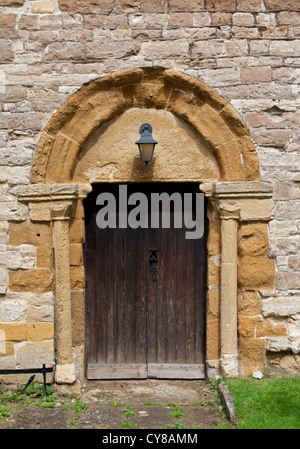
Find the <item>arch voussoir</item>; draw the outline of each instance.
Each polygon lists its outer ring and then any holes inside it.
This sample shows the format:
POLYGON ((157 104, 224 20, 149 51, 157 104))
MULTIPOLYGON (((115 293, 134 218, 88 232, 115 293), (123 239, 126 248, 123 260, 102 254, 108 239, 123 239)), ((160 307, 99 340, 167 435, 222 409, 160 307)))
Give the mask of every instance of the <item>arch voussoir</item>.
POLYGON ((146 68, 144 69, 129 69, 108 75, 90 82, 69 97, 48 122, 41 136, 34 158, 31 176, 31 183, 50 182, 70 182, 80 149, 92 133, 102 124, 122 114, 132 107, 143 109, 164 109, 192 125, 207 143, 215 157, 220 169, 221 180, 227 181, 259 179, 259 167, 256 151, 247 129, 240 117, 224 98, 198 80, 172 70, 165 70, 161 68, 146 68))

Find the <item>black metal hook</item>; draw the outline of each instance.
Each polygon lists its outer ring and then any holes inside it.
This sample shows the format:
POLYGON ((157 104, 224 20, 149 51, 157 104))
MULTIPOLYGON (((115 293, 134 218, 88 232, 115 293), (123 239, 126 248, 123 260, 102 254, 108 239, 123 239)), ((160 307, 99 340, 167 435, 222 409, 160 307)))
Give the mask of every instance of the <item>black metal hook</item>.
POLYGON ((152 247, 149 249, 147 250, 150 252, 149 261, 150 264, 155 263, 157 263, 158 259, 157 253, 158 251, 158 249, 154 247, 154 245, 152 245, 152 247))

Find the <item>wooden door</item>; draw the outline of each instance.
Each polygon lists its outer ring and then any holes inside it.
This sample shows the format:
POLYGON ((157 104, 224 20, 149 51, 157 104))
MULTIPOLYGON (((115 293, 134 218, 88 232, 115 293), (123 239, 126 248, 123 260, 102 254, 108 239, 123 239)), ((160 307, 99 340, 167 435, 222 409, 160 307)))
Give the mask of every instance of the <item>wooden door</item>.
MULTIPOLYGON (((201 239, 193 240, 186 239, 186 227, 175 228, 173 218, 174 212, 171 208, 170 228, 163 228, 161 221, 158 228, 137 228, 119 228, 118 223, 118 210, 119 184, 100 184, 95 186, 85 202, 86 232, 85 255, 86 285, 86 352, 87 378, 93 379, 110 378, 144 378, 148 377, 169 378, 205 378, 205 339, 206 231, 201 239), (96 217, 100 207, 96 205, 96 199, 100 192, 111 192, 117 200, 117 227, 101 229, 96 225, 96 217), (157 261, 150 263, 150 255, 157 255, 157 261), (153 246, 157 251, 149 251, 153 246)), ((142 192, 148 199, 148 215, 151 216, 151 193, 190 192, 194 194, 199 193, 197 184, 164 184, 127 184, 128 197, 135 192, 142 192)), ((165 212, 160 211, 160 220, 165 212)))

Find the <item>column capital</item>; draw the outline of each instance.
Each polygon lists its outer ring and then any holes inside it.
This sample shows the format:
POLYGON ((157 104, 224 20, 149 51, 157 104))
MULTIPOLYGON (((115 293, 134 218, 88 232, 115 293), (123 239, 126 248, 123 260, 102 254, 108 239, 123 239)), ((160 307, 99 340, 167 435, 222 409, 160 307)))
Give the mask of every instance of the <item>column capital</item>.
POLYGON ((19 201, 28 203, 30 219, 34 221, 69 220, 72 210, 73 202, 79 198, 79 186, 76 184, 31 184, 19 190, 18 195, 19 201))
POLYGON ((203 183, 200 188, 205 194, 216 206, 220 214, 221 219, 229 219, 233 218, 239 220, 265 220, 273 218, 274 210, 273 189, 271 184, 258 181, 240 181, 236 182, 203 183))

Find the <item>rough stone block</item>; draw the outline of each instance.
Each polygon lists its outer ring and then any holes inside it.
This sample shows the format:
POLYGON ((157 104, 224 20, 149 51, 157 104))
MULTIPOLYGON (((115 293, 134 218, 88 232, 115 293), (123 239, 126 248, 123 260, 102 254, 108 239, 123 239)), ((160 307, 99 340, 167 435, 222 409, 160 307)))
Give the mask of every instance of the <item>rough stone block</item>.
POLYGON ((260 313, 260 299, 257 291, 245 290, 239 290, 238 295, 238 313, 242 316, 252 316, 259 315, 260 313))
POLYGON ((207 283, 209 287, 214 288, 219 288, 220 284, 220 263, 219 256, 215 256, 211 257, 208 257, 207 264, 208 264, 208 268, 207 283))
POLYGON ((170 0, 169 3, 169 10, 172 11, 198 11, 204 9, 204 0, 170 0))
POLYGON ((234 14, 233 13, 232 19, 233 25, 242 26, 253 26, 255 20, 253 15, 249 13, 242 13, 238 12, 234 14))
POLYGON ((53 323, 2 323, 0 326, 0 331, 4 332, 6 341, 24 341, 28 340, 39 341, 44 340, 53 339, 54 335, 54 327, 53 323))
POLYGON ((89 13, 87 14, 96 13, 108 13, 112 12, 114 5, 114 0, 58 0, 58 4, 61 11, 67 11, 71 13, 89 13))
POLYGON ((241 82, 244 83, 252 83, 250 84, 256 83, 271 82, 271 79, 272 71, 271 67, 249 67, 245 68, 241 68, 241 82))
POLYGON ((219 316, 220 312, 220 290, 218 289, 209 289, 207 292, 207 307, 209 312, 214 315, 219 316))
POLYGON ((207 0, 206 4, 206 8, 209 10, 232 11, 235 11, 236 9, 236 1, 234 0, 207 0))
POLYGON ((71 290, 80 290, 84 289, 85 282, 85 278, 84 267, 82 266, 71 266, 70 269, 70 280, 71 290))
POLYGON ((38 246, 36 249, 36 260, 37 268, 53 268, 53 248, 50 246, 38 246))
POLYGON ((12 43, 11 41, 0 40, 0 61, 3 62, 10 62, 14 60, 14 53, 12 43))
POLYGON ((2 301, 0 304, 0 321, 5 322, 25 321, 26 319, 27 305, 27 301, 22 300, 20 301, 10 301, 6 300, 8 301, 2 301))
POLYGON ((239 316, 238 319, 238 329, 239 337, 249 338, 248 339, 256 337, 256 327, 259 321, 260 321, 260 317, 258 316, 239 316))
POLYGON ((240 255, 256 256, 260 256, 267 255, 269 247, 268 224, 266 223, 241 223, 239 229, 238 235, 239 237, 238 250, 240 255))
POLYGON ((18 6, 18 7, 23 5, 24 4, 26 0, 0 0, 0 6, 18 6))
POLYGON ((167 12, 168 4, 167 0, 140 0, 140 6, 139 4, 140 12, 145 13, 163 13, 167 12))
POLYGON ((219 359, 220 355, 220 322, 219 317, 208 312, 207 317, 207 325, 206 330, 207 328, 206 335, 207 336, 206 343, 206 354, 207 360, 215 360, 219 359))
POLYGON ((10 357, 15 355, 15 348, 14 344, 10 342, 2 341, 0 337, 0 357, 10 357))
POLYGON ((70 243, 73 244, 79 243, 83 243, 85 239, 85 230, 84 221, 81 219, 72 219, 70 223, 70 243))
POLYGON ((20 292, 39 292, 41 293, 51 291, 53 290, 53 270, 49 269, 32 269, 34 270, 16 271, 11 271, 9 274, 9 287, 11 291, 20 292))
POLYGON ((279 12, 277 16, 278 18, 278 22, 280 25, 284 25, 299 26, 300 24, 300 13, 299 11, 295 12, 285 11, 281 11, 283 12, 279 12))
POLYGON ((239 347, 240 369, 240 376, 247 376, 251 375, 255 371, 262 371, 265 363, 265 340, 262 338, 245 338, 241 337, 239 340, 239 347))
POLYGON ((212 218, 209 222, 209 233, 208 237, 207 246, 208 255, 211 256, 220 254, 221 252, 220 221, 218 220, 212 220, 212 218))
POLYGON ((274 337, 283 336, 287 335, 287 330, 285 325, 283 324, 277 323, 273 323, 269 321, 264 320, 260 320, 257 324, 256 333, 256 337, 274 337))
POLYGON ((141 44, 141 50, 143 55, 146 60, 153 60, 153 59, 157 60, 165 58, 172 58, 187 57, 189 52, 189 47, 188 43, 185 39, 181 39, 183 40, 169 41, 167 45, 164 41, 149 42, 145 42, 141 44))
POLYGON ((266 291, 274 289, 275 271, 275 261, 265 256, 259 256, 255 257, 251 256, 240 256, 238 259, 238 282, 240 287, 246 289, 252 290, 259 289, 266 290, 266 291))
POLYGON ((70 265, 75 265, 75 266, 84 264, 83 263, 83 249, 81 244, 71 244, 70 247, 70 265))
POLYGON ((6 29, 15 28, 16 24, 17 15, 8 13, 7 14, 3 13, 2 14, 0 17, 0 29, 6 29))
POLYGON ((138 0, 116 0, 116 12, 136 12, 138 9, 139 5, 138 0))
MULTIPOLYGON (((283 9, 283 4, 281 0, 264 0, 264 3, 267 10, 279 10, 283 9)), ((298 0, 286 0, 284 3, 284 9, 287 10, 293 10, 298 11, 299 9, 299 4, 298 0)))
POLYGON ((262 312, 263 316, 268 317, 268 316, 272 317, 287 317, 291 316, 296 318, 297 315, 300 314, 300 297, 298 296, 295 297, 292 296, 288 297, 279 297, 262 299, 262 312))
POLYGON ((72 339, 74 345, 84 344, 84 336, 85 332, 84 323, 84 300, 85 296, 84 294, 84 290, 72 291, 71 299, 72 301, 72 339))
POLYGON ((52 225, 49 223, 43 223, 23 222, 19 223, 11 222, 9 228, 9 244, 13 246, 18 246, 23 244, 27 244, 37 246, 52 245, 52 225))
POLYGON ((56 42, 48 45, 45 50, 45 60, 48 61, 73 60, 71 61, 81 61, 85 59, 85 51, 84 44, 80 42, 56 42))
POLYGON ((261 10, 262 6, 261 0, 239 0, 238 3, 238 10, 241 11, 250 11, 257 12, 261 10))
POLYGON ((55 9, 55 1, 33 1, 35 2, 31 2, 31 12, 34 13, 46 14, 47 13, 53 13, 55 9))

